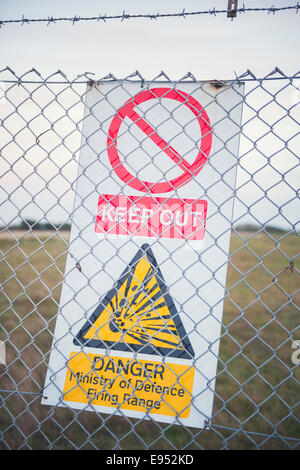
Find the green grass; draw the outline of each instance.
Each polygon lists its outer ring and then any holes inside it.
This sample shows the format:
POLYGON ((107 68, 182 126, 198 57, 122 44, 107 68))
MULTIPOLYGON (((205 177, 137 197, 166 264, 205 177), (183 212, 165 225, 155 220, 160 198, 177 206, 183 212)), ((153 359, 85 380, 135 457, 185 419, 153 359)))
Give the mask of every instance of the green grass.
MULTIPOLYGON (((300 439, 299 409, 297 402, 299 395, 299 370, 295 370, 291 361, 292 341, 300 338, 299 317, 299 295, 300 275, 299 238, 296 234, 272 233, 274 240, 266 234, 242 233, 231 238, 231 259, 228 270, 227 289, 224 311, 213 420, 209 429, 200 430, 112 416, 66 409, 41 406, 39 395, 22 395, 1 393, 0 427, 4 440, 1 447, 45 449, 51 444, 56 449, 71 449, 75 447, 107 449, 145 449, 145 444, 153 449, 217 449, 225 447, 232 449, 253 449, 258 444, 264 449, 282 449, 296 445, 295 441, 277 437, 266 439, 265 435, 275 434, 293 439, 300 439), (294 260, 294 269, 289 269, 289 260, 294 260)), ((17 241, 2 234, 0 238, 0 247, 3 257, 0 272, 0 280, 2 287, 0 341, 8 338, 7 355, 7 369, 0 365, 0 388, 38 393, 44 382, 62 283, 67 245, 66 234, 54 235, 36 232, 36 236, 24 236, 16 232, 17 241)))

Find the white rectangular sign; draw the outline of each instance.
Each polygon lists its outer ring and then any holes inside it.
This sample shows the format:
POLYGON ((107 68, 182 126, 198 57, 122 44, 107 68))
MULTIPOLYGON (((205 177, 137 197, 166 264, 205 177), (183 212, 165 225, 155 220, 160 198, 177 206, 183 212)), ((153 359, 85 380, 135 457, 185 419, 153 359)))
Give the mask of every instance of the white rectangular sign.
POLYGON ((123 415, 136 418, 150 417, 154 420, 202 428, 211 417, 217 365, 236 175, 243 93, 243 85, 226 85, 219 88, 210 83, 182 82, 175 85, 168 82, 145 83, 124 81, 112 81, 88 87, 71 234, 63 286, 42 403, 123 415))

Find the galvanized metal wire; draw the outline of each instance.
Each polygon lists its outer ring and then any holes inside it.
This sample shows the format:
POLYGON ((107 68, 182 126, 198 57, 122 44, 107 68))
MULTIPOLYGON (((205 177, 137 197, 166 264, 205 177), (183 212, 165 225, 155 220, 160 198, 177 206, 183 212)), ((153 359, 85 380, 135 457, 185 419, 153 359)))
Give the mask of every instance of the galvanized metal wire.
MULTIPOLYGON (((132 19, 146 19, 155 20, 165 18, 182 18, 184 19, 193 16, 211 15, 215 16, 219 14, 227 14, 231 12, 226 9, 219 9, 215 7, 207 10, 190 11, 186 11, 184 7, 181 12, 161 13, 152 13, 134 14, 126 13, 124 9, 121 14, 115 15, 111 15, 106 13, 88 17, 84 16, 75 15, 72 17, 56 17, 50 16, 46 18, 28 18, 23 15, 21 19, 6 19, 0 20, 0 27, 6 25, 13 24, 13 23, 22 25, 33 23, 46 23, 48 27, 51 23, 64 22, 69 22, 73 24, 73 26, 80 21, 86 22, 87 21, 105 22, 111 20, 122 20, 121 21, 132 19)), ((268 14, 272 13, 273 15, 278 12, 283 11, 294 11, 298 13, 300 6, 299 1, 296 5, 282 6, 277 7, 273 5, 266 7, 245 7, 245 5, 235 9, 235 13, 241 14, 244 13, 257 12, 255 13, 263 12, 268 14)))
MULTIPOLYGON (((299 448, 300 442, 299 371, 295 346, 300 338, 299 317, 300 295, 299 225, 300 71, 288 76, 277 68, 264 77, 256 77, 250 70, 229 80, 198 81, 191 72, 173 81, 163 72, 148 81, 138 71, 120 80, 111 74, 97 79, 89 72, 70 79, 60 70, 44 78, 36 68, 20 75, 8 67, 0 71, 1 161, 0 243, 1 251, 1 341, 5 342, 7 354, 5 365, 0 363, 0 447, 14 449, 164 449, 299 448), (68 242, 80 149, 87 143, 81 140, 86 90, 86 86, 109 82, 121 87, 131 80, 145 88, 157 83, 171 83, 174 88, 183 83, 211 83, 215 88, 245 83, 243 121, 238 131, 241 137, 234 216, 231 225, 232 236, 228 280, 225 289, 220 351, 212 418, 202 430, 159 423, 149 414, 148 421, 117 416, 113 409, 111 415, 103 415, 87 406, 82 410, 41 405, 41 396, 46 393, 43 388, 59 303, 60 290, 64 281, 65 257, 69 247, 68 242)), ((73 253, 77 269, 81 269, 80 262, 73 253)), ((51 21, 68 20, 72 18, 58 18, 51 21)), ((82 19, 105 20, 100 17, 82 19)), ((212 11, 185 14, 204 14, 212 11)), ((124 15, 110 18, 128 18, 124 15)))

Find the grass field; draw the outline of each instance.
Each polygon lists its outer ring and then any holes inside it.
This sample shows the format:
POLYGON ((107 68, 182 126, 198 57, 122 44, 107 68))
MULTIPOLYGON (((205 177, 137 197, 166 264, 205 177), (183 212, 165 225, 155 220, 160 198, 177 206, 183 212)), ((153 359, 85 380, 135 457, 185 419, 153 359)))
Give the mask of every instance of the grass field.
POLYGON ((153 449, 217 449, 225 447, 232 449, 253 449, 258 444, 264 449, 283 449, 297 445, 294 439, 300 439, 300 406, 296 404, 299 397, 299 369, 295 370, 291 360, 293 340, 300 339, 299 317, 300 289, 300 243, 297 234, 272 233, 273 239, 266 235, 243 232, 231 236, 231 256, 227 280, 227 297, 225 301, 219 363, 212 425, 207 431, 161 424, 87 412, 42 406, 38 393, 44 382, 64 270, 68 233, 62 231, 59 236, 54 233, 35 232, 35 236, 15 232, 16 240, 3 232, 0 237, 0 247, 3 258, 0 271, 2 289, 1 300, 1 340, 8 339, 7 352, 7 368, 0 364, 0 390, 16 389, 37 394, 1 393, 0 429, 3 433, 2 447, 45 449, 51 444, 55 449, 71 449, 75 447, 107 449, 144 449, 146 445, 153 449), (291 259, 295 266, 288 264, 291 259))

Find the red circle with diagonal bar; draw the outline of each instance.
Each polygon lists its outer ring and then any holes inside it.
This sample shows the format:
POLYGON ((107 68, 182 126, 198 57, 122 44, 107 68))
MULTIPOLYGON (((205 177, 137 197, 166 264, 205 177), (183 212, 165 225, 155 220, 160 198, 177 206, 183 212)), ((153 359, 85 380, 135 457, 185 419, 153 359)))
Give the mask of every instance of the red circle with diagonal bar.
POLYGON ((155 193, 165 193, 174 190, 174 189, 187 183, 200 172, 206 162, 210 152, 212 143, 212 134, 210 121, 207 114, 199 102, 185 92, 169 88, 153 88, 139 93, 134 98, 127 101, 118 111, 114 117, 109 128, 107 142, 107 148, 109 159, 113 169, 120 179, 131 187, 139 191, 155 193), (134 110, 135 106, 152 99, 166 99, 164 98, 175 100, 188 107, 196 117, 199 124, 201 135, 201 145, 197 156, 192 164, 183 159, 179 153, 169 145, 161 138, 153 127, 134 110), (136 126, 140 129, 168 156, 181 168, 182 174, 172 180, 158 183, 143 181, 130 173, 124 166, 120 159, 117 146, 118 133, 125 117, 130 118, 136 126))

